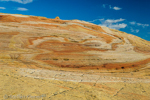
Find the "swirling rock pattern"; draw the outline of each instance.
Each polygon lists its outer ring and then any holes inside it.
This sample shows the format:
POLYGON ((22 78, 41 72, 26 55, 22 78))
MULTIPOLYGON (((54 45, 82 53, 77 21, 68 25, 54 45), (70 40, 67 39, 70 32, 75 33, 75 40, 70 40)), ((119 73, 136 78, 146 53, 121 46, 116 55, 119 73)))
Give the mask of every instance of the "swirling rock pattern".
POLYGON ((67 70, 69 69, 74 70, 72 69, 87 70, 98 70, 102 71, 103 70, 108 71, 112 70, 116 71, 121 70, 132 69, 134 70, 142 67, 150 62, 150 42, 137 37, 127 33, 105 27, 103 27, 86 22, 77 20, 61 20, 57 18, 55 19, 48 19, 44 17, 26 16, 22 15, 0 14, 0 48, 1 52, 3 51, 8 55, 1 55, 5 58, 12 59, 16 59, 25 63, 28 62, 32 63, 36 63, 37 68, 39 66, 44 68, 55 69, 63 69, 67 70))

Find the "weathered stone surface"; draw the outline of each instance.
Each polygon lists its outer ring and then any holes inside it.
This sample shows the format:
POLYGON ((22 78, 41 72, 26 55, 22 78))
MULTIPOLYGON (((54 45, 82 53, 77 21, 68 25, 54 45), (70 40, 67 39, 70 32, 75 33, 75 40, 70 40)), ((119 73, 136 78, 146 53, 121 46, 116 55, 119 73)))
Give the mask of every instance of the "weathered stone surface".
MULTIPOLYGON (((34 96, 41 96, 35 98, 38 100, 89 100, 143 100, 149 100, 150 96, 149 97, 150 91, 149 86, 150 80, 150 42, 130 34, 116 30, 92 24, 87 22, 76 20, 72 20, 50 19, 43 17, 30 16, 9 14, 4 14, 0 13, 0 99, 3 100, 8 96, 15 96, 20 95, 25 96, 29 95, 34 96)), ((20 97, 16 99, 16 100, 20 100, 20 97)), ((13 97, 8 98, 13 100, 13 97)), ((29 99, 34 99, 35 97, 29 99)))

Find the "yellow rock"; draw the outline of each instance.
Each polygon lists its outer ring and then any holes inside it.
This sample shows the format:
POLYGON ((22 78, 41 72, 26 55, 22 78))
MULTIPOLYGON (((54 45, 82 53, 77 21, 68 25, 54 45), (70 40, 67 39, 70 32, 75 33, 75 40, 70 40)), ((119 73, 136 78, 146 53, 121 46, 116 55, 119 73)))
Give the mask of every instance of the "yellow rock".
POLYGON ((150 100, 150 42, 142 39, 136 36, 123 32, 83 21, 77 20, 61 20, 58 16, 54 19, 49 19, 44 17, 28 16, 12 14, 0 14, 0 82, 0 100, 8 99, 9 100, 150 100))
POLYGON ((58 15, 55 19, 60 19, 58 15))

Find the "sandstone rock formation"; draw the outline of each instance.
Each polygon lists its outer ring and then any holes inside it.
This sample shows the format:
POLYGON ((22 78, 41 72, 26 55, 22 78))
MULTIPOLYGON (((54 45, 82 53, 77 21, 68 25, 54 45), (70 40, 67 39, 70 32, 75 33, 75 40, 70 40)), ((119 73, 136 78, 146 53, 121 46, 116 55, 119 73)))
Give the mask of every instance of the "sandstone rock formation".
MULTIPOLYGON (((101 89, 95 91, 100 91, 103 86, 99 83, 106 82, 116 82, 116 87, 119 83, 117 82, 137 83, 144 82, 140 84, 142 85, 148 83, 146 86, 150 83, 149 77, 150 75, 149 71, 150 67, 150 42, 133 35, 113 29, 107 28, 83 21, 75 20, 60 20, 58 16, 54 19, 50 19, 43 17, 30 16, 10 14, 6 14, 0 13, 0 64, 2 75, 4 76, 8 73, 11 74, 5 77, 9 78, 8 77, 15 81, 15 79, 10 76, 19 77, 17 75, 21 75, 24 77, 43 78, 52 80, 60 85, 56 80, 62 81, 64 86, 66 84, 64 81, 82 82, 81 83, 84 89, 90 88, 90 86, 94 86, 93 91, 97 86, 101 89), (17 69, 20 72, 12 72, 11 68, 17 69), (30 73, 31 69, 34 69, 35 71, 30 73), (84 87, 83 83, 88 85, 84 87), (7 73, 4 72, 3 73, 4 68, 7 73), (91 82, 96 85, 91 85, 91 82), (26 68, 22 70, 19 68, 26 68), (46 71, 40 71, 44 69, 46 71), (67 71, 67 73, 61 74, 67 71), (121 74, 122 71, 125 74, 121 74), (47 72, 48 70, 52 71, 47 72), (104 74, 100 73, 103 72, 104 74), (120 78, 113 78, 118 77, 120 78), (141 78, 143 79, 136 79, 141 78)), ((102 91, 107 91, 107 96, 105 95, 103 100, 112 98, 115 100, 117 99, 118 92, 116 91, 121 91, 124 87, 120 89, 107 85, 102 91), (108 95, 111 95, 110 98, 108 95)), ((145 98, 145 100, 148 100, 149 96, 145 94, 140 93, 140 89, 138 93, 132 92, 127 91, 121 92, 126 94, 128 100, 133 98, 137 100, 139 99, 135 97, 129 97, 135 93, 134 96, 138 95, 141 98, 145 98)), ((73 87, 70 85, 70 87, 60 86, 62 88, 66 91, 70 91, 73 87)), ((120 100, 126 100, 126 98, 122 98, 123 94, 119 94, 120 100)), ((146 92, 148 95, 149 91, 147 89, 146 92)), ((97 98, 95 97, 89 97, 90 98, 97 98)), ((74 83, 66 83, 68 84, 72 84, 74 83)), ((77 90, 80 91, 80 88, 77 90)), ((27 82, 28 84, 29 78, 27 82)))
MULTIPOLYGON (((135 70, 144 66, 150 62, 150 42, 137 37, 127 33, 105 27, 103 27, 90 23, 77 20, 61 20, 49 19, 41 17, 29 16, 4 14, 0 14, 0 35, 1 39, 0 45, 1 51, 5 52, 1 56, 1 58, 14 59, 24 62, 24 64, 29 63, 33 64, 38 67, 39 66, 44 68, 53 69, 57 68, 74 69, 87 70, 91 69, 103 71, 101 70, 116 70, 114 71, 122 70, 126 71, 126 69, 135 70)), ((55 18, 58 19, 59 17, 55 18)))
POLYGON ((54 19, 60 19, 58 16, 54 19))

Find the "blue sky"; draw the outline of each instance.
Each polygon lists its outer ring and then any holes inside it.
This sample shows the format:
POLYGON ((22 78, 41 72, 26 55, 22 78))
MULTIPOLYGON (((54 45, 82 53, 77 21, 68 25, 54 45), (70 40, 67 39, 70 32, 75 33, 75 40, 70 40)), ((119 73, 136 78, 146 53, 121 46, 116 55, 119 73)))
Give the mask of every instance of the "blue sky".
POLYGON ((98 25, 105 26, 132 34, 140 37, 149 41, 150 41, 150 0, 0 0, 0 12, 5 13, 20 14, 29 15, 42 16, 50 18, 54 18, 58 16, 62 19, 68 20, 77 19, 87 21, 98 25))

